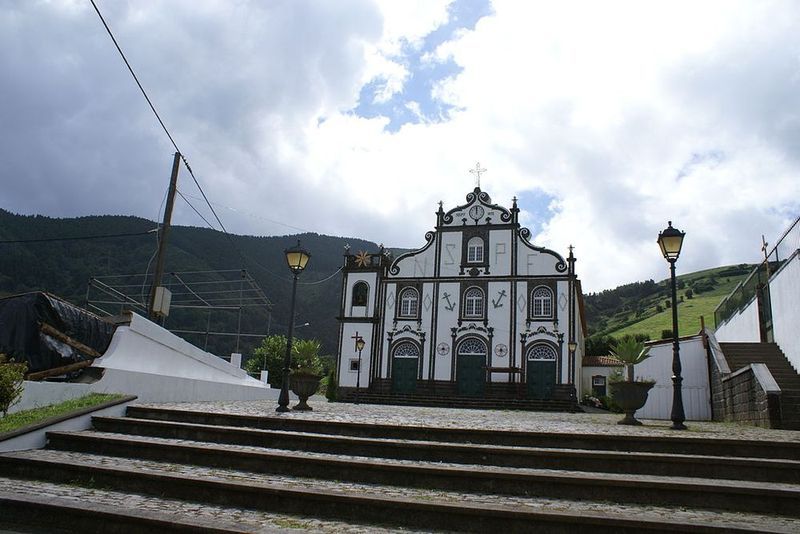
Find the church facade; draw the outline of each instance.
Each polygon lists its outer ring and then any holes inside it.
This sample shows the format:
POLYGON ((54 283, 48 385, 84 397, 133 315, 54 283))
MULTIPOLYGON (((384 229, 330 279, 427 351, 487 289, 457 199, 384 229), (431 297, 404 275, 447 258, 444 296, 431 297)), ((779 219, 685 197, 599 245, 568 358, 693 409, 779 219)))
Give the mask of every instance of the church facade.
POLYGON ((530 243, 530 231, 519 224, 516 197, 510 209, 492 203, 488 194, 477 187, 466 196, 466 203, 445 212, 440 201, 434 230, 426 234, 423 248, 394 257, 382 248, 376 252, 346 250, 344 261, 337 371, 340 392, 366 391, 384 393, 475 397, 506 397, 540 399, 575 399, 579 394, 585 330, 582 293, 571 248, 566 259, 554 251, 530 243))

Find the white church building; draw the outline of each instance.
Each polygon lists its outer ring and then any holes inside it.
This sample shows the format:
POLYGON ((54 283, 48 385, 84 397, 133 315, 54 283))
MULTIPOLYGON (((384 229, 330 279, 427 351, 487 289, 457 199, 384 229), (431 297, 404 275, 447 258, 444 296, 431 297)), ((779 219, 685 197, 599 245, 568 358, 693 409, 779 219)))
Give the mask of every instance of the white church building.
POLYGON ((492 203, 488 194, 477 187, 466 196, 466 203, 445 212, 440 201, 434 230, 426 234, 423 248, 393 258, 386 250, 345 252, 337 365, 337 379, 342 397, 355 391, 387 395, 451 397, 573 400, 581 394, 581 368, 585 331, 581 285, 575 273, 575 258, 570 249, 567 259, 555 251, 531 244, 529 230, 520 226, 516 197, 510 209, 492 203))

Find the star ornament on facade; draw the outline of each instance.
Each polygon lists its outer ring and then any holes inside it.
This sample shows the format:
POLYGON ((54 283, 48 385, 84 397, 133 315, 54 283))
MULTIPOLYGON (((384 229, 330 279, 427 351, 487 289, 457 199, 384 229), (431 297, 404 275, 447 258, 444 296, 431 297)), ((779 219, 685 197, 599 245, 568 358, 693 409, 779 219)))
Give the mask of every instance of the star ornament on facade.
POLYGON ((369 263, 369 257, 366 251, 359 251, 355 257, 355 261, 358 267, 367 267, 369 263))

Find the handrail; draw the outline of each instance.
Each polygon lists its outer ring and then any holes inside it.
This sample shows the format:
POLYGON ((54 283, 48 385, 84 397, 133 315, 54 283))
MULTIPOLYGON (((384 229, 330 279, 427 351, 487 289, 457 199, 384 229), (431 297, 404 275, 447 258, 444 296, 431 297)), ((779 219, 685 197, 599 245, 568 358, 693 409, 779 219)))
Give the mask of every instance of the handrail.
POLYGON ((707 328, 703 328, 702 333, 707 341, 709 350, 720 374, 725 375, 730 374, 731 370, 729 366, 722 350, 713 332, 712 332, 707 328))
POLYGON ((742 281, 726 296, 719 302, 714 311, 715 325, 718 327, 743 308, 755 297, 759 286, 769 284, 771 278, 785 261, 792 255, 783 253, 783 260, 779 250, 789 239, 790 235, 797 230, 798 244, 800 250, 800 217, 799 215, 777 241, 775 245, 761 262, 753 268, 749 275, 742 281), (776 268, 771 268, 772 264, 776 268), (758 279, 753 281, 754 277, 758 279))

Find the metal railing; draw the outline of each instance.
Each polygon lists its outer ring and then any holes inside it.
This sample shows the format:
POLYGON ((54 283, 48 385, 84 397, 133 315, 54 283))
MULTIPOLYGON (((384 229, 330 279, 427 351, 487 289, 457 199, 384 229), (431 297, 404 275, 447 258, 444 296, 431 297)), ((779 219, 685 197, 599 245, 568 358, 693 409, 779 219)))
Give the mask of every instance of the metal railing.
MULTIPOLYGON (((216 353, 239 352, 244 348, 253 349, 252 345, 270 334, 273 304, 246 270, 171 272, 164 278, 172 296, 169 316, 158 319, 162 326, 198 346, 216 353), (252 332, 253 329, 261 330, 266 325, 266 332, 252 332), (249 328, 251 332, 242 332, 249 328)), ((86 295, 86 308, 103 315, 113 315, 131 311, 147 316, 146 300, 153 277, 149 274, 128 274, 120 275, 99 276, 90 278, 86 295)))
POLYGON ((800 216, 793 223, 783 234, 764 260, 758 266, 754 268, 744 281, 740 282, 729 295, 722 300, 715 310, 715 325, 718 327, 736 313, 742 310, 762 291, 762 295, 766 300, 765 305, 769 305, 768 283, 770 278, 800 247, 800 216))

